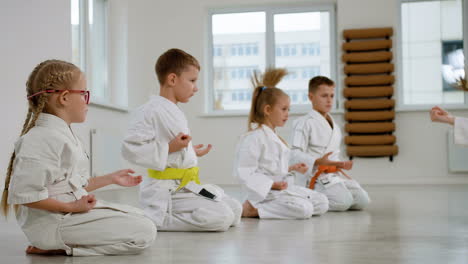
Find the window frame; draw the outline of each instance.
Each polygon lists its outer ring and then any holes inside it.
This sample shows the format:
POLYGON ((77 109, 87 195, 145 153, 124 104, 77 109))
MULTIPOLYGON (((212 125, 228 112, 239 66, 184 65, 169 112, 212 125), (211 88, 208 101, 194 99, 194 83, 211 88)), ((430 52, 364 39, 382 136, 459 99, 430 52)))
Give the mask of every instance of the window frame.
MULTIPOLYGON (((104 89, 104 97, 108 100, 95 97, 93 94, 95 90, 91 83, 88 80, 88 88, 91 92, 90 99, 90 105, 118 111, 127 112, 128 110, 128 96, 126 99, 127 104, 125 105, 119 104, 115 98, 117 93, 119 93, 118 89, 113 89, 110 84, 111 78, 110 73, 111 71, 109 62, 110 58, 109 56, 110 50, 109 44, 110 13, 109 15, 110 4, 110 0, 103 0, 105 5, 103 14, 105 23, 104 43, 105 48, 104 61, 106 76, 107 80, 104 89)), ((91 78, 96 73, 92 71, 91 58, 91 40, 89 19, 90 19, 89 7, 89 2, 94 0, 78 0, 79 4, 79 48, 79 63, 78 65, 88 78, 91 78)))
MULTIPOLYGON (((265 64, 269 67, 275 66, 276 54, 274 24, 274 16, 278 14, 306 13, 309 12, 329 12, 330 40, 330 72, 331 78, 336 82, 335 95, 336 100, 334 109, 331 111, 336 112, 341 110, 341 90, 339 86, 341 82, 337 81, 339 64, 337 60, 337 39, 336 4, 303 4, 299 5, 256 6, 250 7, 226 8, 218 8, 208 9, 207 22, 208 42, 205 48, 205 57, 206 61, 205 66, 204 83, 206 88, 204 116, 245 116, 249 114, 250 109, 232 110, 214 110, 214 90, 213 81, 214 75, 213 50, 212 15, 236 13, 259 12, 265 12, 266 25, 265 38, 265 64)), ((290 114, 300 114, 310 112, 310 104, 300 104, 291 106, 290 114)), ((296 53, 300 52, 296 49, 296 53)))
MULTIPOLYGON (((395 86, 396 84, 398 92, 395 94, 396 104, 396 112, 415 111, 429 111, 435 104, 404 104, 403 65, 403 39, 402 34, 403 30, 402 17, 402 4, 406 3, 419 2, 442 1, 444 0, 400 0, 396 2, 398 6, 397 9, 397 27, 395 39, 395 49, 397 52, 396 61, 396 72, 397 76, 395 86)), ((468 11, 468 0, 462 0, 462 15, 463 37, 463 48, 465 59, 465 78, 468 77, 468 11)), ((468 109, 468 92, 464 92, 464 96, 465 104, 439 104, 440 107, 449 110, 464 110, 468 109)))

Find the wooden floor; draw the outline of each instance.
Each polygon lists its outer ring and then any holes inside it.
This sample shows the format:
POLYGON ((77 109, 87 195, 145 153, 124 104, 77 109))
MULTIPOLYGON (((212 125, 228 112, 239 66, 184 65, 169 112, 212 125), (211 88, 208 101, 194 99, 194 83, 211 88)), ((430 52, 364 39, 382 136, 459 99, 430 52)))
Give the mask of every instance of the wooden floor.
MULTIPOLYGON (((390 263, 421 263, 428 264, 457 263, 468 264, 468 186, 462 185, 425 186, 417 185, 394 186, 365 186, 371 196, 372 202, 369 208, 363 211, 339 213, 330 213, 307 220, 288 221, 247 219, 242 221, 240 226, 223 233, 181 233, 159 232, 154 244, 141 255, 131 256, 77 257, 49 257, 25 255, 24 251, 28 243, 14 219, 7 222, 0 220, 0 264, 49 263, 129 263, 133 264, 148 263, 316 263, 357 263, 361 264, 390 263)), ((137 189, 129 189, 124 191, 105 191, 97 194, 99 198, 114 201, 137 205, 137 189)), ((245 196, 238 187, 225 187, 227 192, 240 200, 245 196)))

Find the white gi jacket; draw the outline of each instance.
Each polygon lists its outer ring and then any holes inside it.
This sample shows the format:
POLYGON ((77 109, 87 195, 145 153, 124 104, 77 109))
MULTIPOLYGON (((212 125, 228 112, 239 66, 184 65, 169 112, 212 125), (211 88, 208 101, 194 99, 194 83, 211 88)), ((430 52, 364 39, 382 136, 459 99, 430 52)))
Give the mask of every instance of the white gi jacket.
MULTIPOLYGON (((41 113, 36 122, 35 126, 27 134, 22 136, 15 144, 16 157, 9 187, 8 203, 20 205, 39 201, 49 198, 53 198, 62 202, 70 202, 75 201, 88 194, 84 188, 87 184, 90 177, 89 172, 89 159, 81 143, 64 120, 54 115, 41 113)), ((60 223, 71 214, 51 212, 44 210, 35 209, 24 206, 20 206, 17 215, 17 221, 32 245, 38 246, 42 249, 64 249, 70 254, 70 248, 63 243, 59 231, 60 223)), ((135 212, 141 214, 141 210, 128 206, 106 203, 98 200, 94 209, 101 208, 108 208, 126 212, 135 212)))
MULTIPOLYGON (((294 121, 293 126, 291 142, 291 148, 292 152, 291 159, 292 164, 301 162, 305 163, 310 167, 305 176, 309 178, 314 175, 317 168, 314 164, 316 160, 322 157, 327 153, 332 152, 332 153, 328 158, 334 161, 340 161, 339 153, 342 140, 342 134, 339 127, 330 115, 333 125, 333 129, 325 117, 315 110, 311 110, 307 115, 301 117, 294 121)), ((340 181, 340 177, 333 177, 336 182, 340 181)))
MULTIPOLYGON (((122 147, 122 154, 125 159, 140 166, 160 171, 164 171, 167 168, 191 168, 197 166, 197 157, 191 142, 186 148, 169 154, 169 142, 176 137, 179 133, 190 134, 187 120, 184 114, 178 106, 166 98, 159 96, 152 96, 148 102, 137 109, 127 135, 124 140, 122 147)), ((180 182, 179 180, 161 180, 145 177, 140 187, 140 201, 147 215, 156 222, 157 226, 162 226, 167 213, 172 191, 176 190, 180 182)))
POLYGON ((242 135, 237 146, 236 157, 234 163, 234 176, 238 178, 244 187, 246 187, 248 194, 248 199, 254 207, 259 203, 267 199, 273 199, 279 191, 271 190, 273 182, 282 181, 288 182, 288 189, 294 185, 293 175, 288 173, 289 163, 289 158, 290 150, 269 126, 263 125, 259 128, 242 135))

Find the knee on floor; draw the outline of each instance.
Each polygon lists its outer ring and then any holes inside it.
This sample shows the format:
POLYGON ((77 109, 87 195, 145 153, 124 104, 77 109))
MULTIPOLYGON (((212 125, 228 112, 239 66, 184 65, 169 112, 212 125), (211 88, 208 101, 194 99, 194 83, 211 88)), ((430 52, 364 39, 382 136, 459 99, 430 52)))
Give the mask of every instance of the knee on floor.
POLYGON ((314 213, 314 206, 312 203, 308 202, 303 199, 296 201, 296 199, 292 199, 294 200, 288 202, 287 204, 289 208, 289 209, 292 213, 294 218, 299 219, 306 219, 311 217, 314 213))
POLYGON ((145 217, 140 217, 142 218, 137 221, 131 223, 135 228, 134 232, 135 236, 134 242, 136 247, 141 249, 142 250, 148 247, 153 243, 155 239, 157 234, 157 230, 155 224, 149 218, 145 217))
POLYGON ((325 195, 322 200, 322 198, 314 203, 314 215, 321 215, 325 213, 329 210, 329 202, 327 197, 325 195))
POLYGON ((232 210, 234 215, 233 224, 232 222, 231 226, 236 226, 240 224, 240 222, 242 214, 243 209, 242 205, 239 201, 232 199, 230 203, 229 202, 229 206, 232 210))
POLYGON ((352 205, 354 204, 354 200, 351 194, 349 193, 344 193, 338 197, 334 199, 330 199, 329 210, 332 211, 345 211, 349 210, 352 205))
POLYGON ((234 220, 234 213, 232 209, 222 203, 219 203, 219 206, 211 208, 206 208, 202 207, 197 209, 192 212, 192 218, 197 222, 197 226, 208 231, 226 231, 230 227, 234 220))
POLYGON ((242 204, 238 201, 233 199, 233 202, 231 202, 232 209, 235 216, 236 217, 240 217, 242 215, 242 211, 243 209, 242 204))
POLYGON ((368 195, 364 194, 363 194, 355 197, 355 202, 351 209, 356 210, 361 210, 367 207, 370 203, 370 199, 368 195))

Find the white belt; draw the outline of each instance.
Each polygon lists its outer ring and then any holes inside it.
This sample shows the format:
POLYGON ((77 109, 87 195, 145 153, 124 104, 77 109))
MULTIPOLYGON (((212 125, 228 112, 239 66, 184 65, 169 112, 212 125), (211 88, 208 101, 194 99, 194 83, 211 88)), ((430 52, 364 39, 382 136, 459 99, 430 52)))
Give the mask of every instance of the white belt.
POLYGON ((58 183, 51 185, 47 186, 49 196, 54 196, 62 194, 71 193, 75 191, 67 179, 58 183))

